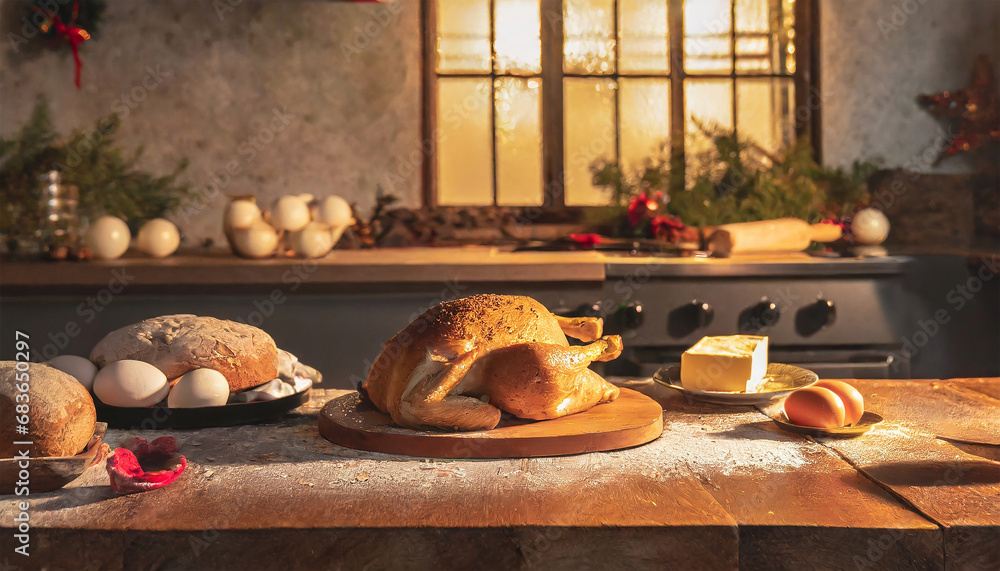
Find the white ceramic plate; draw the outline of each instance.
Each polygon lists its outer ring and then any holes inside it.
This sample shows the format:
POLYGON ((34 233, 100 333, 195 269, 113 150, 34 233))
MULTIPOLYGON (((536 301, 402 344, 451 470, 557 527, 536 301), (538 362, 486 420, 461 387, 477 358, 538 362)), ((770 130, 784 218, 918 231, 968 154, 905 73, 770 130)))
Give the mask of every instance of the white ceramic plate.
POLYGON ((699 401, 717 404, 740 405, 753 405, 766 403, 786 396, 795 390, 810 386, 818 381, 817 374, 809 370, 794 366, 778 363, 769 363, 767 369, 765 380, 760 384, 758 392, 723 392, 690 390, 681 386, 680 375, 680 365, 676 364, 667 366, 659 370, 653 377, 654 381, 699 401))

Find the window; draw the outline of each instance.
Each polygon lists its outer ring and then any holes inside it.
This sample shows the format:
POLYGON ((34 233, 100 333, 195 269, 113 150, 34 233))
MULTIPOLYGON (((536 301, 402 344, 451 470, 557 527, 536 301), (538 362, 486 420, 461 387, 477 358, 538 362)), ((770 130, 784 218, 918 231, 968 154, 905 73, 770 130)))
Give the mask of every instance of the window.
POLYGON ((717 124, 753 138, 767 149, 776 150, 817 125, 809 77, 814 0, 425 0, 425 130, 434 147, 426 172, 425 200, 432 205, 543 206, 550 211, 608 204, 604 190, 593 186, 590 166, 597 160, 616 160, 625 168, 641 166, 645 159, 666 153, 688 166, 706 143, 697 123, 717 124))

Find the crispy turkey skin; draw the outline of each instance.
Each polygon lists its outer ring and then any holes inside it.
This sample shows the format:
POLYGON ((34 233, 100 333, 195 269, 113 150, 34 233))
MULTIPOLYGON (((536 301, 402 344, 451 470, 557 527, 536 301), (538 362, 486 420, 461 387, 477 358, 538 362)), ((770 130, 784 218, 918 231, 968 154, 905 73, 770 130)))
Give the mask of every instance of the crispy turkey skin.
POLYGON ((526 419, 550 419, 586 410, 597 404, 616 399, 620 391, 588 368, 592 361, 608 361, 618 357, 622 348, 620 336, 601 336, 604 322, 599 318, 565 318, 556 316, 530 297, 483 294, 454 300, 432 307, 388 341, 371 368, 363 386, 372 402, 401 426, 416 429, 431 428, 464 431, 493 429, 499 422, 502 410, 526 419), (566 334, 589 343, 583 346, 569 346, 566 334))

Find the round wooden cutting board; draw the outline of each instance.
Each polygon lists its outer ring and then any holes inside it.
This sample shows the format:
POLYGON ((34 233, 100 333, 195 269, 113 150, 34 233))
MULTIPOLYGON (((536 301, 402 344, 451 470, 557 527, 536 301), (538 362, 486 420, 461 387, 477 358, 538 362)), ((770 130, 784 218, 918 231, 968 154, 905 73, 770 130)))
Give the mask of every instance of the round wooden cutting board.
POLYGON ((619 397, 613 402, 598 405, 584 412, 546 421, 532 421, 505 417, 497 428, 488 431, 468 432, 428 432, 397 427, 387 414, 380 412, 368 401, 355 392, 331 400, 323 408, 319 416, 319 431, 322 436, 333 443, 360 450, 425 457, 448 458, 510 458, 552 456, 611 450, 641 445, 658 438, 662 431, 662 409, 657 402, 633 390, 622 388, 619 397))

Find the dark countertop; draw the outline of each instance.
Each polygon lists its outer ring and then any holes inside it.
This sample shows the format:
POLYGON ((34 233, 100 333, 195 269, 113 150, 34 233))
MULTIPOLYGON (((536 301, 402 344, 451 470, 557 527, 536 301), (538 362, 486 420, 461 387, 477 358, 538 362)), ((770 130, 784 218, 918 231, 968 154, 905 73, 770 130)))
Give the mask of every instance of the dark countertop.
MULTIPOLYGON (((655 442, 628 450, 561 457, 505 460, 438 460, 364 452, 339 447, 318 436, 317 413, 323 403, 345 391, 314 390, 311 402, 273 423, 251 426, 174 431, 189 462, 185 475, 166 488, 128 496, 115 496, 103 467, 93 467, 63 490, 31 496, 31 564, 8 552, 2 559, 23 568, 432 568, 760 568, 995 568, 1000 562, 1000 441, 966 445, 960 440, 996 439, 1000 429, 1000 379, 959 379, 946 381, 853 381, 885 421, 863 436, 848 440, 817 439, 784 432, 755 408, 699 404, 646 380, 625 383, 656 398, 664 407, 664 433, 655 442)), ((11 537, 16 497, 1 496, 2 534, 11 537)), ((114 445, 134 434, 151 439, 163 433, 111 429, 106 440, 114 445)))

